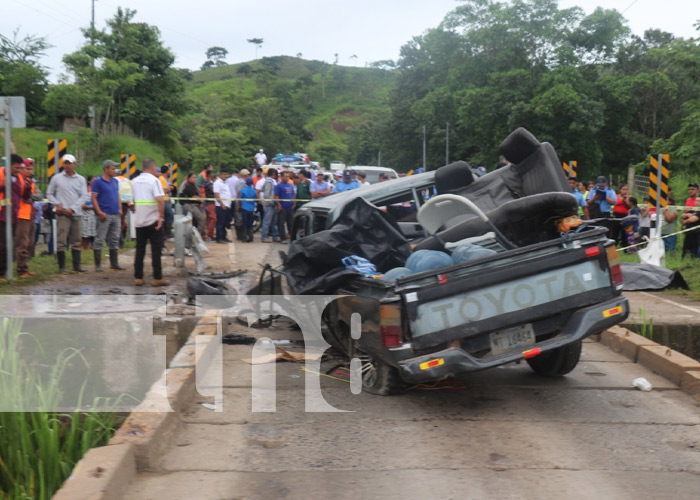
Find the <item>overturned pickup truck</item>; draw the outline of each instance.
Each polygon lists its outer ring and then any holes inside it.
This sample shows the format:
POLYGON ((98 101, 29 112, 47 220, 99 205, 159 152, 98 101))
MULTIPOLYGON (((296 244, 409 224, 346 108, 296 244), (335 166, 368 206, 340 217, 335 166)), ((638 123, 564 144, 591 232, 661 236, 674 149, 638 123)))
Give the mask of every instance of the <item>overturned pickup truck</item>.
POLYGON ((525 359, 536 373, 547 376, 562 376, 574 369, 580 358, 582 339, 623 321, 628 315, 628 300, 621 295, 622 276, 614 243, 607 238, 607 230, 579 220, 577 206, 553 147, 547 143, 539 143, 527 130, 517 129, 501 145, 501 152, 512 164, 475 179, 467 163, 459 162, 428 172, 334 195, 305 205, 296 213, 293 231, 295 238, 284 261, 284 272, 294 293, 344 295, 324 311, 325 335, 329 343, 362 361, 363 390, 380 395, 397 394, 412 384, 422 383, 525 359), (374 265, 374 269, 340 264, 357 261, 360 256, 374 265))

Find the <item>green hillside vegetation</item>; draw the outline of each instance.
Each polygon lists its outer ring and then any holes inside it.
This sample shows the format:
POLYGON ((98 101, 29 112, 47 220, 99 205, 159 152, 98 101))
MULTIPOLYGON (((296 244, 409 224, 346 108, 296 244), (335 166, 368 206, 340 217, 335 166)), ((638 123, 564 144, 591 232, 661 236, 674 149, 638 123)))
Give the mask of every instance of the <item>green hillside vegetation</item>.
MULTIPOLYGON (((364 69, 281 55, 232 65, 225 64, 226 48, 210 46, 201 72, 175 68, 175 55, 163 46, 158 28, 138 21, 136 11, 119 8, 103 30, 85 30, 85 44, 63 59, 72 81, 51 86, 39 61, 49 43, 39 35, 15 41, 0 37, 0 95, 25 95, 29 127, 56 130, 63 118, 92 119, 95 137, 82 132, 75 142, 86 143, 88 165, 123 149, 139 149, 113 137, 112 131, 128 131, 163 148, 156 158, 178 162, 184 171, 200 169, 204 162, 231 168, 249 167, 256 149, 263 147, 270 158, 280 152, 305 152, 326 166, 333 160, 354 164, 377 164, 380 152, 383 164, 404 172, 420 165, 426 139, 426 166, 432 170, 445 163, 447 130, 449 134, 448 162, 462 159, 494 169, 499 161, 499 144, 511 132, 522 125, 540 140, 552 143, 563 160, 577 160, 581 177, 593 178, 602 172, 624 177, 630 164, 645 174, 650 154, 669 153, 673 173, 695 174, 700 166, 700 38, 679 38, 670 33, 650 28, 641 36, 632 35, 622 12, 600 8, 587 15, 580 7, 560 8, 556 0, 464 0, 435 27, 406 41, 397 60, 379 61, 364 69)), ((41 143, 28 153, 43 155, 41 143)))
POLYGON ((347 67, 293 57, 279 56, 239 64, 214 67, 193 73, 188 93, 199 116, 186 121, 181 133, 186 146, 191 155, 191 162, 196 165, 209 155, 211 161, 236 167, 248 166, 257 149, 262 146, 270 157, 279 152, 305 151, 314 159, 325 165, 335 160, 367 164, 376 163, 378 149, 362 147, 361 143, 352 139, 356 133, 389 112, 388 97, 397 76, 393 72, 376 68, 347 67), (227 135, 215 128, 228 125, 227 135), (211 143, 210 147, 202 147, 202 141, 211 143), (212 110, 216 116, 212 120, 212 110))
POLYGON ((98 146, 93 139, 92 135, 88 129, 82 129, 75 133, 50 132, 28 129, 12 129, 11 138, 18 154, 35 159, 40 166, 46 164, 47 154, 47 140, 52 139, 66 139, 68 143, 67 152, 76 156, 78 160, 78 172, 84 175, 99 175, 102 171, 101 164, 106 158, 119 162, 121 154, 135 154, 137 168, 144 157, 153 157, 158 164, 171 162, 163 148, 147 141, 136 138, 118 135, 103 137, 98 146))

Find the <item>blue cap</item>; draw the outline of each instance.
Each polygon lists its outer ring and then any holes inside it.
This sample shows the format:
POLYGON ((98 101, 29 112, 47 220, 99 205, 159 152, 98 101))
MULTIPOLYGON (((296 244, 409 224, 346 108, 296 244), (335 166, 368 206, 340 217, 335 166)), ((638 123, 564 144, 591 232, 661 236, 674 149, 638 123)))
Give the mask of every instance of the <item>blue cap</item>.
POLYGON ((249 177, 245 179, 245 181, 246 185, 250 186, 253 185, 253 179, 249 177))
POLYGON ((343 171, 343 177, 351 177, 352 173, 352 170, 348 169, 347 169, 343 171))

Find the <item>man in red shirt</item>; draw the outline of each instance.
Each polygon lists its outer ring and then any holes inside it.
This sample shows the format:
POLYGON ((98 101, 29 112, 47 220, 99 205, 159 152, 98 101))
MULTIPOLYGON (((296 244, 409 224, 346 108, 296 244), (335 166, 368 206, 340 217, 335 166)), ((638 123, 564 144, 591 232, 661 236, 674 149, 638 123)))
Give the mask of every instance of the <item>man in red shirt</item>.
MULTIPOLYGON (((687 210, 681 215, 682 225, 683 229, 699 228, 700 224, 700 201, 698 197, 699 188, 697 183, 691 182, 688 186, 688 197, 685 203, 686 207, 692 208, 695 210, 687 210)), ((700 228, 686 233, 682 253, 683 258, 688 253, 692 257, 699 258, 698 252, 698 248, 700 244, 700 228)))
POLYGON ((23 162, 19 170, 20 181, 23 185, 22 194, 18 214, 17 226, 15 232, 15 250, 17 258, 17 270, 18 278, 23 279, 28 278, 36 273, 29 271, 28 264, 33 251, 35 238, 35 225, 34 220, 35 212, 33 204, 32 196, 36 191, 35 185, 33 181, 34 160, 30 158, 26 158, 23 162))
POLYGON ((12 226, 12 235, 16 232, 17 219, 19 208, 19 202, 22 190, 19 173, 20 168, 23 163, 22 157, 16 154, 12 154, 10 159, 11 193, 5 193, 5 177, 7 169, 4 166, 0 167, 0 280, 4 280, 7 269, 7 255, 6 224, 7 218, 9 215, 12 226), (11 210, 2 203, 7 199, 11 202, 11 210))

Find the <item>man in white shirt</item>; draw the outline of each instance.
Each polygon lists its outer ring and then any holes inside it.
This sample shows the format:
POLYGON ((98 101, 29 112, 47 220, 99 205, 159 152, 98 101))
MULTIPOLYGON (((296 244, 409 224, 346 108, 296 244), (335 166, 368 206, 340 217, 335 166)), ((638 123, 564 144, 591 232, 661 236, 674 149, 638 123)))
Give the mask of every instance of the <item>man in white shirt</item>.
POLYGON ((356 180, 360 183, 361 187, 367 187, 371 186, 371 182, 370 184, 366 179, 366 172, 362 170, 355 171, 357 176, 356 180))
POLYGON ((136 228, 136 253, 134 265, 134 284, 141 287, 144 283, 144 259, 146 251, 146 245, 150 240, 152 257, 153 275, 152 286, 165 286, 169 284, 169 280, 162 278, 161 254, 163 243, 163 225, 165 208, 164 193, 161 183, 155 175, 156 171, 156 162, 151 158, 145 158, 143 162, 142 173, 132 181, 134 224, 136 228))
POLYGON ((53 176, 50 181, 47 191, 47 197, 50 203, 54 204, 58 230, 57 259, 61 275, 67 273, 65 265, 66 258, 67 240, 70 244, 74 272, 79 273, 87 272, 80 266, 81 252, 82 207, 88 198, 86 178, 76 172, 76 158, 70 154, 65 154, 63 158, 63 171, 53 176))
POLYGON ((261 148, 257 154, 255 155, 255 159, 256 163, 260 166, 262 166, 266 165, 267 161, 267 157, 265 154, 263 149, 261 148))
POLYGON ((227 182, 229 174, 227 169, 221 169, 220 174, 214 183, 213 188, 216 201, 216 214, 217 218, 216 227, 216 243, 229 243, 232 241, 226 237, 226 228, 230 221, 230 211, 232 194, 227 182))

